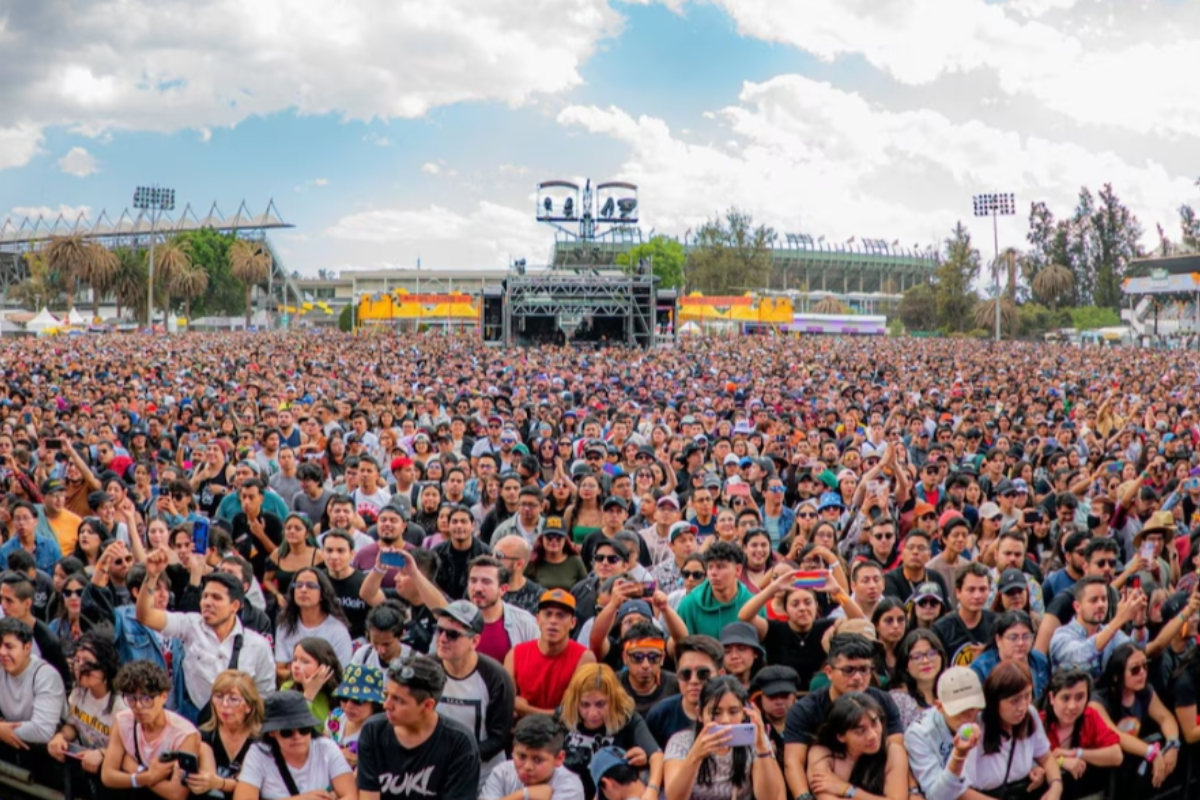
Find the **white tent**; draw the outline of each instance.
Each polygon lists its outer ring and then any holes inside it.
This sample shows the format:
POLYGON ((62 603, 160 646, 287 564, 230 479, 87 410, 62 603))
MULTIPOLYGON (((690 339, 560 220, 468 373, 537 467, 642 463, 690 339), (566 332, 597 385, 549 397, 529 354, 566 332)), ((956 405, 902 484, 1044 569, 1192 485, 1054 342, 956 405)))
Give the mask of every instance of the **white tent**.
POLYGON ((60 327, 62 323, 44 307, 35 317, 26 323, 26 330, 31 332, 38 333, 44 332, 48 329, 60 327))
POLYGON ((66 321, 70 326, 86 326, 90 323, 90 319, 81 314, 77 308, 72 308, 66 321))

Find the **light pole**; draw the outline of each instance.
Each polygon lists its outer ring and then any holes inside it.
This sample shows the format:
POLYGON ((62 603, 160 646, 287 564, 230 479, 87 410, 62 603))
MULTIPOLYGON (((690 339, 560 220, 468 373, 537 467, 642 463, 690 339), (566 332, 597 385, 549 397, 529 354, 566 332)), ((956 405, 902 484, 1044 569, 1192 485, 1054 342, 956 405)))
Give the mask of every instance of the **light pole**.
MULTIPOLYGON (((145 187, 141 186, 135 190, 133 205, 137 209, 150 212, 151 229, 150 234, 148 280, 148 321, 152 332, 153 326, 153 297, 155 229, 158 216, 161 212, 174 210, 175 204, 175 190, 156 186, 145 187)), ((164 316, 164 328, 166 328, 166 316, 164 316)))
POLYGON ((973 196, 974 216, 979 217, 991 216, 993 220, 993 226, 995 253, 994 269, 995 273, 995 341, 1001 341, 1001 289, 998 240, 998 216, 1010 216, 1015 215, 1015 201, 1013 193, 990 193, 973 196))

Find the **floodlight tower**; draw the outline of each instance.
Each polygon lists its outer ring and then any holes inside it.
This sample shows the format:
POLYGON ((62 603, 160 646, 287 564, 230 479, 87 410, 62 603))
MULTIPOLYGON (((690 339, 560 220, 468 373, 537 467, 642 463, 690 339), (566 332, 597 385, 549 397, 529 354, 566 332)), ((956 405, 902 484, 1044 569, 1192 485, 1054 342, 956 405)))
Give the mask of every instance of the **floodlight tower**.
MULTIPOLYGON (((583 245, 591 245, 601 240, 619 241, 622 236, 636 236, 640 242, 640 234, 637 230, 639 202, 637 185, 630 183, 614 181, 593 184, 589 179, 582 188, 574 182, 563 180, 547 180, 537 185, 535 214, 537 221, 554 227, 565 241, 583 245)), ((590 247, 591 254, 598 259, 600 252, 599 247, 590 247)))
POLYGON ((990 193, 973 196, 974 216, 981 217, 992 216, 993 224, 995 255, 994 267, 995 277, 995 341, 1001 341, 1001 290, 999 260, 998 233, 998 216, 1015 216, 1015 199, 1013 193, 990 193))
MULTIPOLYGON (((136 188, 132 206, 143 211, 150 211, 150 220, 151 224, 149 254, 148 305, 148 320, 151 331, 153 328, 153 292, 155 227, 160 212, 173 210, 175 206, 175 190, 156 186, 144 187, 136 188)), ((166 327, 166 319, 164 315, 164 327, 166 327)))

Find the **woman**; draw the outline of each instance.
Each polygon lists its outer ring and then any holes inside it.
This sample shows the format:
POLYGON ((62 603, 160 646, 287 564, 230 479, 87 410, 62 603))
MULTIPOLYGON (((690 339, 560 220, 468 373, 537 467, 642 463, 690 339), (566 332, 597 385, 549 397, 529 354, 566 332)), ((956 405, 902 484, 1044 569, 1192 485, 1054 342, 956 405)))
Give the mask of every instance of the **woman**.
POLYGON ((303 696, 294 691, 279 691, 265 699, 265 720, 262 727, 262 740, 250 748, 238 778, 233 800, 281 800, 303 796, 327 796, 335 800, 357 800, 358 793, 353 772, 335 743, 316 732, 318 724, 303 696))
POLYGON ((982 733, 979 744, 970 751, 965 768, 972 777, 972 787, 991 797, 1020 796, 1032 793, 1055 800, 1061 797, 1062 785, 1061 774, 1033 704, 1033 683, 1028 666, 1024 662, 1006 661, 999 664, 987 677, 983 684, 985 707, 980 717, 982 733))
POLYGON ((948 663, 944 647, 936 634, 926 629, 914 629, 905 636, 896 652, 899 669, 890 684, 890 695, 900 711, 902 726, 905 730, 927 709, 933 706, 936 696, 936 684, 948 663))
POLYGON ((578 668, 572 677, 564 694, 559 713, 562 722, 567 729, 564 766, 578 776, 584 787, 584 796, 590 800, 597 794, 588 769, 593 754, 602 747, 615 746, 623 748, 634 766, 650 769, 648 783, 661 787, 663 775, 663 756, 643 718, 636 712, 634 701, 624 690, 612 668, 604 664, 593 663, 578 668))
POLYGON ((488 513, 495 508, 500 496, 500 482, 498 476, 490 474, 482 478, 480 489, 480 500, 471 509, 477 529, 481 526, 488 513))
POLYGON ((448 503, 442 503, 437 510, 434 525, 431 534, 426 536, 422 541, 422 548, 431 550, 449 539, 449 522, 452 505, 448 503))
POLYGON ((550 517, 535 542, 530 561, 525 571, 526 578, 548 589, 560 589, 568 591, 588 576, 588 572, 574 545, 568 540, 564 532, 562 518, 550 517))
POLYGON ((771 583, 774 577, 772 571, 780 556, 772 551, 770 534, 763 528, 752 528, 743 535, 741 545, 746 557, 746 563, 742 571, 741 582, 754 593, 771 583))
POLYGON ((922 630, 931 630, 934 624, 948 609, 940 587, 937 583, 930 581, 918 585, 906 605, 908 617, 908 627, 909 631, 922 630))
POLYGON ((440 487, 436 484, 426 483, 421 486, 411 521, 431 535, 437 531, 438 512, 442 502, 442 495, 440 487))
POLYGON ((1052 751, 1051 755, 1058 761, 1063 773, 1066 799, 1081 797, 1106 789, 1108 784, 1108 768, 1120 767, 1123 759, 1120 744, 1120 737, 1105 724, 1097 711, 1089 706, 1092 684, 1090 674, 1080 669, 1061 669, 1054 674, 1049 685, 1041 716, 1052 751))
POLYGON ((52 577, 52 581, 56 594, 61 594, 68 578, 77 573, 84 573, 85 571, 83 562, 72 556, 64 556, 55 566, 52 577))
POLYGON ((979 520, 972 534, 971 545, 975 553, 983 553, 989 544, 997 540, 1002 522, 1003 516, 998 507, 993 503, 985 503, 980 509, 979 520))
POLYGON ((64 651, 68 655, 73 652, 76 644, 90 626, 82 614, 82 600, 83 594, 90 581, 86 574, 77 573, 67 578, 60 593, 61 601, 57 616, 50 624, 50 629, 63 645, 64 651))
POLYGON ((732 800, 736 798, 777 798, 785 796, 785 782, 760 713, 750 702, 746 691, 735 678, 720 675, 709 680, 701 691, 699 702, 699 715, 692 729, 678 732, 669 739, 664 756, 666 800, 687 800, 694 798, 708 800, 732 800), (722 726, 752 723, 755 730, 754 745, 733 747, 730 743, 731 733, 722 726))
POLYGON ((358 742, 363 724, 373 715, 381 711, 384 700, 384 672, 377 668, 353 664, 346 668, 341 682, 332 694, 339 703, 339 707, 332 710, 325 722, 325 734, 341 748, 343 755, 353 768, 358 764, 358 742))
POLYGON ((264 591, 274 595, 281 608, 286 604, 291 582, 297 570, 306 567, 313 567, 323 563, 323 557, 313 532, 312 524, 306 517, 293 512, 283 522, 283 541, 276 550, 269 555, 267 566, 262 584, 264 591))
POLYGON ((160 549, 165 549, 172 552, 170 546, 170 527, 164 519, 157 517, 149 521, 146 534, 147 544, 147 552, 160 549))
POLYGON ((82 795, 95 797, 100 794, 99 779, 101 768, 110 739, 110 733, 116 714, 127 710, 124 702, 111 690, 121 663, 117 651, 110 638, 90 633, 78 639, 71 665, 76 683, 67 700, 67 716, 62 728, 47 744, 48 753, 58 761, 66 763, 77 786, 86 786, 90 791, 82 795))
POLYGON ((175 761, 161 761, 159 756, 167 752, 182 751, 198 757, 200 750, 199 731, 184 718, 164 708, 171 685, 166 670, 152 662, 137 659, 122 666, 114 681, 113 689, 121 697, 128 709, 117 713, 103 763, 101 776, 104 786, 111 790, 143 789, 136 795, 161 797, 165 800, 184 800, 190 795, 175 761))
POLYGON ((1033 611, 1029 586, 1024 574, 1019 570, 1014 568, 1004 569, 997 583, 997 589, 990 609, 998 615, 1010 610, 1020 610, 1029 616, 1034 630, 1040 625, 1041 617, 1033 611))
POLYGON ((348 631, 349 625, 337 596, 325 572, 310 567, 299 571, 292 582, 288 602, 279 615, 275 645, 275 655, 280 681, 292 677, 290 666, 296 645, 305 638, 312 637, 323 639, 332 647, 340 663, 349 663, 353 653, 352 641, 348 631))
POLYGON ((110 542, 108 529, 99 518, 90 516, 85 518, 79 523, 76 544, 72 555, 84 563, 86 571, 89 575, 93 572, 98 561, 104 550, 110 542))
POLYGON ((406 660, 411 653, 411 648, 401 641, 409 615, 406 609, 399 600, 387 600, 369 611, 366 621, 368 646, 360 646, 354 653, 352 663, 384 671, 397 660, 406 660))
POLYGON ((686 559, 680 571, 680 575, 683 581, 683 587, 668 594, 668 603, 673 609, 677 609, 679 604, 686 595, 706 580, 706 567, 703 557, 698 554, 693 554, 686 559))
POLYGON ((281 689, 300 691, 309 703, 311 711, 323 725, 333 707, 332 694, 341 683, 342 673, 341 663, 330 644, 322 638, 308 637, 299 641, 294 647, 292 660, 290 664, 291 678, 281 685, 281 689))
POLYGON ((907 617, 903 603, 894 597, 883 596, 872 612, 871 621, 877 632, 881 650, 877 672, 881 687, 887 689, 898 671, 904 671, 905 665, 897 658, 897 649, 907 633, 907 617))
POLYGON ((335 429, 328 435, 325 448, 324 456, 321 462, 327 482, 331 487, 338 487, 344 485, 345 479, 345 463, 347 448, 344 439, 344 435, 340 429, 335 429))
POLYGON ((264 718, 264 702, 249 674, 235 670, 225 670, 217 676, 212 687, 212 717, 201 726, 200 772, 188 777, 187 784, 194 794, 201 795, 216 792, 227 798, 232 798, 237 786, 237 776, 248 753, 261 728, 264 718))
POLYGON ((1140 764, 1146 760, 1147 755, 1154 755, 1149 772, 1152 786, 1159 789, 1175 768, 1179 753, 1178 748, 1161 748, 1158 742, 1152 744, 1145 739, 1157 732, 1167 741, 1179 741, 1179 724, 1148 683, 1148 662, 1145 654, 1132 643, 1126 643, 1116 647, 1110 656, 1090 706, 1098 712, 1107 726, 1119 736, 1122 752, 1133 762, 1140 764))
POLYGON ((1006 611, 998 617, 993 628, 993 635, 985 650, 972 661, 970 667, 984 681, 997 664, 1003 661, 1015 661, 1025 664, 1031 672, 1035 702, 1044 696, 1050 677, 1050 664, 1046 655, 1033 648, 1036 635, 1036 630, 1028 615, 1022 611, 1006 611))
POLYGON ((817 733, 814 745, 808 750, 806 771, 810 792, 818 798, 852 797, 861 792, 864 797, 880 797, 886 800, 906 800, 909 793, 909 775, 907 754, 901 744, 887 742, 885 731, 885 711, 874 698, 864 693, 851 692, 840 696, 833 704, 828 717, 817 733))
POLYGON ((568 511, 564 518, 572 543, 578 547, 590 535, 601 530, 603 518, 601 508, 602 496, 601 487, 598 477, 593 474, 586 474, 577 481, 577 501, 568 511))
POLYGON ((700 544, 700 552, 704 552, 714 541, 721 541, 737 544, 738 534, 736 522, 736 514, 732 509, 721 507, 716 511, 715 536, 705 536, 700 544))

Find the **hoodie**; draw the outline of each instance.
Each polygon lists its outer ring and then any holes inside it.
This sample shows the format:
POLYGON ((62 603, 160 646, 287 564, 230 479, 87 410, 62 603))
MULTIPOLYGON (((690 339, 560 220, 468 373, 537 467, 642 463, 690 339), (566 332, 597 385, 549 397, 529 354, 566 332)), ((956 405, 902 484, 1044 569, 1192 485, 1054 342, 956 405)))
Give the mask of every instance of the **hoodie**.
POLYGON ((680 603, 677 612, 692 635, 707 635, 719 639, 722 628, 729 623, 738 621, 738 611, 755 596, 741 581, 737 585, 737 592, 730 602, 722 603, 714 597, 709 581, 705 580, 688 594, 680 603))

